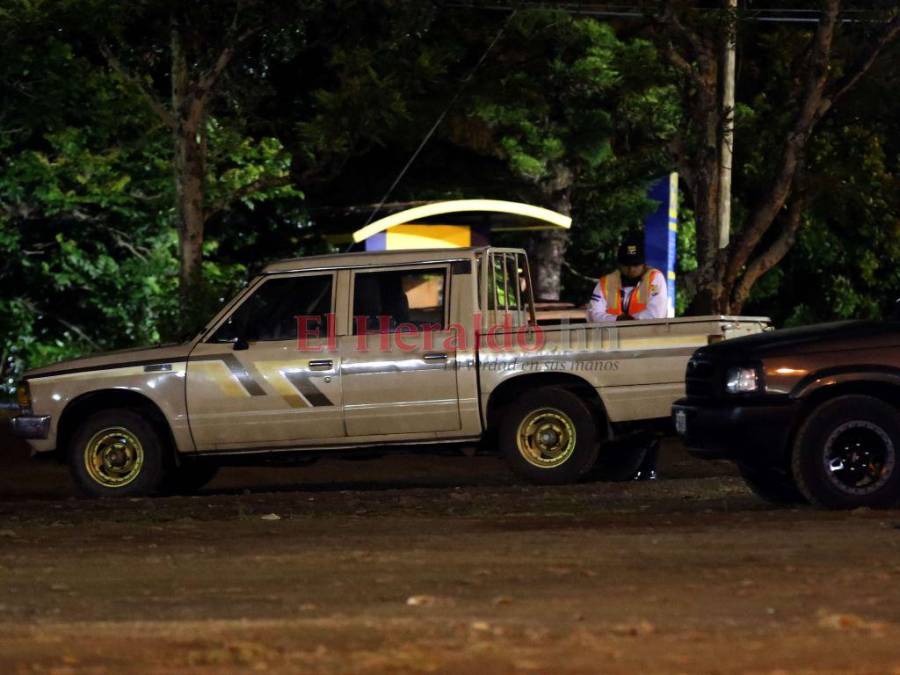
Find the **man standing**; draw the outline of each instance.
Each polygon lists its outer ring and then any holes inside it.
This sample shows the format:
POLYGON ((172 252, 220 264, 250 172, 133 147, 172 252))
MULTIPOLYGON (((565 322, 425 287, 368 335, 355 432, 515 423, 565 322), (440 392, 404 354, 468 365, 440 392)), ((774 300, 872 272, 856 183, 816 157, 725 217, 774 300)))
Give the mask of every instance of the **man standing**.
MULTIPOLYGON (((594 290, 587 311, 587 322, 623 321, 666 318, 668 314, 667 287, 663 273, 645 264, 643 237, 637 234, 629 234, 623 240, 618 251, 619 269, 601 278, 594 290)), ((643 452, 641 463, 636 473, 631 477, 635 480, 655 480, 660 440, 654 435, 646 445, 642 442, 640 448, 643 452)))
POLYGON ((618 251, 619 270, 601 277, 593 292, 587 311, 588 322, 598 322, 666 318, 668 312, 667 287, 663 273, 645 264, 643 239, 641 235, 629 234, 623 240, 618 251))

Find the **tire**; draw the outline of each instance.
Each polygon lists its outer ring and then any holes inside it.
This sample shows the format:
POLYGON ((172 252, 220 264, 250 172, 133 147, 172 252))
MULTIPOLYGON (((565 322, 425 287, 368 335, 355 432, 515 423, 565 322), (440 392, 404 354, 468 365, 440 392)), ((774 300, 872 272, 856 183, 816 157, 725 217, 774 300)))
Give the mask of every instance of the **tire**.
POLYGON ((520 476, 535 484, 562 484, 575 482, 595 464, 598 449, 596 424, 591 410, 581 398, 566 389, 548 387, 526 393, 509 406, 502 418, 499 431, 500 448, 510 468, 520 476), (541 440, 536 433, 542 428, 553 437, 541 440), (548 441, 555 444, 548 448, 548 441))
POLYGON ((145 496, 158 493, 163 484, 166 472, 164 446, 157 432, 146 418, 130 410, 124 409, 110 409, 90 415, 77 430, 67 450, 69 468, 78 489, 84 494, 91 497, 126 497, 145 496))
POLYGON ((170 470, 165 478, 165 490, 168 494, 177 495, 189 495, 196 492, 212 481, 218 472, 220 466, 207 461, 196 461, 186 460, 181 465, 170 470))
POLYGON ((900 499, 900 416, 894 407, 879 399, 863 395, 846 395, 825 402, 813 411, 800 428, 792 452, 792 470, 800 492, 816 505, 834 509, 848 509, 860 507, 884 508, 896 505, 900 499))
POLYGON ((809 503, 806 497, 802 494, 791 476, 772 467, 764 466, 758 466, 738 461, 737 467, 742 478, 749 489, 758 497, 773 504, 784 505, 805 504, 809 503))

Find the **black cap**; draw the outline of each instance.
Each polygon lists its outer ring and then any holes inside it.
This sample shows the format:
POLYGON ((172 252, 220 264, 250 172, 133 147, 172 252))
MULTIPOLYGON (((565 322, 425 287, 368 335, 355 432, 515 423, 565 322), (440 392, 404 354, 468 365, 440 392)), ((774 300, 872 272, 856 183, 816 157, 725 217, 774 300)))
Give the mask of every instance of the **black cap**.
POLYGON ((640 265, 645 263, 644 239, 642 234, 632 233, 625 236, 622 241, 618 250, 617 260, 620 265, 640 265))

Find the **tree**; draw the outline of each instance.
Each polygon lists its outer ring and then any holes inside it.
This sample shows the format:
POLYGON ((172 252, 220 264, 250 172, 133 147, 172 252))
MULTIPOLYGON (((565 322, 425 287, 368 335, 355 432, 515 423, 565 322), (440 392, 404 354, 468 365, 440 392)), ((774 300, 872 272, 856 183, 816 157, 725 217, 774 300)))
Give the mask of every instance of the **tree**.
MULTIPOLYGON (((883 94, 895 86, 896 71, 885 57, 832 114, 824 119, 807 147, 804 174, 806 206, 796 244, 780 263, 763 276, 754 287, 745 307, 745 313, 771 315, 778 325, 795 325, 847 318, 882 318, 891 312, 900 292, 900 273, 895 262, 900 256, 900 99, 883 94)), ((752 113, 747 111, 739 115, 738 137, 756 137, 756 149, 749 143, 739 149, 743 160, 742 182, 752 189, 757 182, 756 174, 766 174, 764 158, 772 144, 759 130, 759 120, 773 115, 777 97, 754 97, 752 113)), ((754 72, 744 72, 745 80, 753 81, 781 70, 780 63, 791 55, 789 50, 769 48, 785 41, 779 30, 766 41, 767 58, 755 58, 754 72)))
POLYGON ((900 12, 895 8, 872 30, 871 23, 862 24, 870 31, 857 54, 847 55, 850 49, 835 43, 839 34, 851 34, 857 24, 841 24, 839 0, 826 0, 818 24, 802 45, 792 70, 783 74, 780 84, 789 83, 789 92, 778 115, 765 121, 770 125, 777 125, 780 141, 769 166, 766 183, 734 212, 744 214, 727 249, 718 250, 719 225, 716 208, 718 194, 719 156, 718 148, 724 126, 735 123, 735 111, 721 110, 719 60, 725 38, 739 26, 738 15, 698 9, 694 3, 667 2, 657 18, 656 38, 670 65, 678 74, 685 110, 686 133, 673 140, 672 153, 690 195, 696 219, 698 268, 688 282, 695 294, 692 310, 699 313, 740 313, 756 282, 783 259, 794 244, 802 224, 806 198, 804 171, 809 141, 828 113, 852 91, 900 33, 900 12))
MULTIPOLYGON (((647 163, 639 158, 674 132, 672 109, 660 100, 667 84, 652 77, 657 64, 653 46, 643 40, 619 40, 611 26, 592 19, 576 18, 561 10, 527 9, 514 14, 488 65, 479 73, 464 106, 451 118, 451 140, 485 155, 501 158, 535 201, 561 213, 573 214, 578 204, 586 205, 597 184, 611 185, 610 175, 629 181, 641 192, 644 180, 666 171, 656 160, 649 176, 647 163), (623 113, 634 117, 634 124, 623 113)), ((570 237, 563 231, 547 231, 535 237, 530 248, 536 296, 545 300, 558 300, 562 289, 563 265, 570 237)), ((576 237, 598 225, 589 217, 576 222, 576 237)), ((620 231, 639 224, 639 217, 621 227, 602 221, 599 229, 620 231)))
POLYGON ((219 181, 231 189, 220 190, 216 200, 210 199, 209 146, 211 128, 220 126, 211 117, 212 103, 225 87, 227 70, 250 40, 265 32, 277 33, 280 29, 276 4, 248 0, 217 4, 168 2, 149 3, 136 12, 132 2, 119 7, 120 26, 99 46, 105 59, 124 85, 133 87, 171 135, 173 147, 175 217, 179 235, 180 283, 183 310, 186 316, 193 314, 201 297, 204 232, 208 221, 236 201, 262 196, 302 195, 291 188, 290 159, 282 152, 279 142, 273 139, 263 143, 261 150, 266 162, 255 172, 233 172, 231 177, 243 180, 219 181), (160 77, 153 74, 161 70, 169 81, 168 104, 158 93, 160 77), (168 39, 163 41, 163 26, 168 39), (138 32, 142 34, 137 40, 132 39, 138 32))
MULTIPOLYGON (((147 102, 145 86, 123 81, 121 74, 108 67, 97 46, 101 39, 109 43, 128 34, 112 3, 22 3, 0 10, 0 79, 3 83, 0 126, 0 286, 0 386, 8 392, 23 369, 90 352, 173 339, 207 319, 210 307, 186 317, 178 312, 179 242, 175 224, 172 132, 147 102)), ((230 295, 245 280, 248 262, 277 255, 269 250, 259 257, 248 254, 257 230, 246 236, 247 222, 228 231, 231 218, 256 206, 298 202, 292 186, 258 190, 260 179, 288 175, 292 160, 276 137, 249 134, 241 119, 219 100, 211 108, 203 130, 208 142, 204 190, 206 223, 218 231, 212 240, 205 231, 203 269, 210 303, 230 295), (220 240, 228 240, 227 252, 218 251, 220 240)), ((143 55, 157 82, 161 78, 151 57, 154 50, 130 36, 131 47, 143 55)), ((288 245, 297 231, 296 219, 278 241, 288 245)), ((303 252, 299 241, 290 253, 303 252)))

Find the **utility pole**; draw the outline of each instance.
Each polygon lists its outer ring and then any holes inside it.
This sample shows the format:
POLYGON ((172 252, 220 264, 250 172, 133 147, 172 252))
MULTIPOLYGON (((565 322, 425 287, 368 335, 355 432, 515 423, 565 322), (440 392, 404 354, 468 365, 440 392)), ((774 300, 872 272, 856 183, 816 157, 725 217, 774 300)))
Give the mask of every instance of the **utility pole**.
POLYGON ((736 39, 737 35, 737 0, 724 0, 729 16, 729 23, 725 46, 722 73, 722 130, 719 151, 719 185, 717 210, 719 229, 719 248, 723 249, 728 246, 730 238, 731 210, 731 179, 732 175, 735 90, 736 39))

